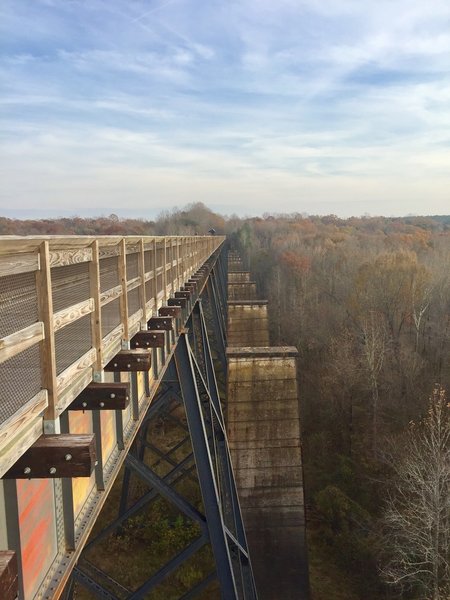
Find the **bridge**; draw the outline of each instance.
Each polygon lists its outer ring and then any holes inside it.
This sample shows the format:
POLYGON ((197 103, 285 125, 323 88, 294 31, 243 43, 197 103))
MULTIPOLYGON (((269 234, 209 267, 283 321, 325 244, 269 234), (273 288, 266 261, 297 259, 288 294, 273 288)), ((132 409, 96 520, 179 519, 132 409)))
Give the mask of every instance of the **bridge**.
MULTIPOLYGON (((229 255, 225 238, 218 236, 150 237, 49 237, 2 238, 0 249, 0 597, 5 600, 99 598, 136 600, 153 597, 154 591, 171 582, 183 565, 195 572, 178 595, 165 597, 243 599, 308 598, 308 591, 295 348, 269 348, 267 303, 256 299, 256 288, 235 252, 229 255), (108 552, 111 536, 118 536, 136 516, 150 513, 157 497, 172 505, 191 526, 183 546, 135 582, 121 576, 98 558, 108 552), (195 570, 189 561, 201 556, 195 570), (189 493, 179 485, 189 481, 189 493)), ((128 572, 136 571, 136 556, 124 551, 116 561, 129 561, 128 572)))

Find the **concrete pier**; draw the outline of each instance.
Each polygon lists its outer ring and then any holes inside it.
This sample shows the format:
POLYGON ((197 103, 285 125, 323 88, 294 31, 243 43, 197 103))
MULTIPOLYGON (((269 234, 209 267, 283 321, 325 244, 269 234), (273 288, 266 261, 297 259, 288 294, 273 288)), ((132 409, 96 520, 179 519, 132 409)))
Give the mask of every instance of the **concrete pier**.
POLYGON ((292 347, 269 347, 267 300, 257 300, 256 284, 250 281, 250 273, 241 270, 238 258, 234 253, 229 261, 227 357, 228 362, 227 401, 227 424, 229 444, 258 593, 260 600, 309 600, 309 591, 305 533, 305 524, 299 405, 297 379, 297 349, 292 347))
POLYGON ((228 282, 231 283, 241 283, 250 282, 250 272, 248 271, 237 271, 235 272, 229 272, 228 275, 228 282))
POLYGON ((235 300, 228 302, 228 334, 227 339, 229 347, 252 346, 269 346, 269 335, 267 305, 267 300, 235 300))
POLYGON ((256 292, 256 283, 251 281, 246 282, 234 283, 228 283, 228 300, 256 300, 257 297, 256 292))
POLYGON ((228 365, 228 433, 231 456, 260 600, 306 600, 308 596, 308 586, 300 431, 296 367, 297 353, 296 348, 248 348, 231 348, 227 349, 228 365))

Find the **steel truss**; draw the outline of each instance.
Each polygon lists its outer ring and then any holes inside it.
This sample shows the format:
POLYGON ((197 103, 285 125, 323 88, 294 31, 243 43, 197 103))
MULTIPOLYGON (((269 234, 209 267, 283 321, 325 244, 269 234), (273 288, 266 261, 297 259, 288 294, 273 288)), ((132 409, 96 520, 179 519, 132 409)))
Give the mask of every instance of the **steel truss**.
POLYGON ((215 356, 225 377, 226 371, 225 349, 226 345, 226 264, 223 251, 210 267, 209 276, 202 295, 196 299, 185 326, 181 328, 176 348, 157 393, 147 413, 125 462, 118 516, 92 539, 87 544, 73 573, 65 594, 67 600, 73 599, 74 581, 88 589, 94 597, 109 600, 143 600, 149 598, 152 591, 204 547, 209 544, 214 561, 213 569, 180 596, 180 600, 195 598, 216 581, 223 600, 258 600, 230 457, 222 408, 210 344, 210 339, 215 342, 215 356), (89 559, 95 546, 112 535, 119 535, 129 520, 148 509, 155 500, 162 497, 178 509, 185 519, 195 523, 198 533, 187 545, 134 590, 129 589, 100 569, 89 559), (168 449, 164 436, 151 435, 160 422, 178 432, 176 441, 168 449), (198 502, 187 499, 179 489, 180 483, 187 482, 198 487, 198 502), (145 485, 146 491, 136 497, 136 480, 145 485))

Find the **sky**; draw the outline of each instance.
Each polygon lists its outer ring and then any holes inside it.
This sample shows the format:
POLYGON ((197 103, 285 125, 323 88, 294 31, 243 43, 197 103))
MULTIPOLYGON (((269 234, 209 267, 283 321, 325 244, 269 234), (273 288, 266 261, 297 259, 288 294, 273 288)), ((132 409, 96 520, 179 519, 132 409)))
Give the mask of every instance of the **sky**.
POLYGON ((0 215, 22 217, 114 214, 152 218, 163 210, 199 201, 224 214, 255 215, 271 212, 350 215, 450 214, 450 0, 87 0, 0 0, 0 215))

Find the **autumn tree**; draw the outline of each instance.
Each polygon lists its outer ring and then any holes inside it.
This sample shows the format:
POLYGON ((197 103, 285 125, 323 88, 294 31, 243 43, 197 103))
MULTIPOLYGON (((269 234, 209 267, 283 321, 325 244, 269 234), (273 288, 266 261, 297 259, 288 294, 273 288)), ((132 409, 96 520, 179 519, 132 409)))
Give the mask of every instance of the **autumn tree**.
POLYGON ((393 472, 392 488, 387 501, 383 520, 384 536, 385 563, 382 569, 383 578, 390 584, 420 600, 447 600, 450 596, 450 408, 442 388, 436 388, 431 398, 427 417, 417 425, 412 423, 400 452, 394 453, 390 460, 390 466, 393 472))
POLYGON ((383 316, 373 311, 369 311, 369 313, 361 318, 362 342, 362 361, 363 367, 367 374, 368 384, 370 388, 372 408, 372 443, 374 452, 378 441, 379 399, 380 376, 386 356, 389 339, 383 316))

